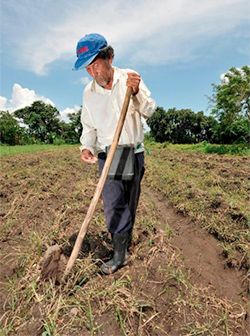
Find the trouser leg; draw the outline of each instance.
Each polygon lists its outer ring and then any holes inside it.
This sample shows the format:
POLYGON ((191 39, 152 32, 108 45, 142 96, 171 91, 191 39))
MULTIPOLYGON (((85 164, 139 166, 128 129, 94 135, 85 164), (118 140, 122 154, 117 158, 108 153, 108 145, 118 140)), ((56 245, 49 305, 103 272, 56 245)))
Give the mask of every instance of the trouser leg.
POLYGON ((141 181, 143 177, 145 171, 144 164, 144 153, 140 153, 136 155, 135 164, 135 173, 136 171, 135 177, 133 181, 128 181, 126 188, 126 198, 128 202, 129 207, 132 218, 131 226, 129 230, 128 245, 128 249, 131 245, 132 241, 132 234, 135 221, 136 213, 141 191, 141 181))
MULTIPOLYGON (((113 258, 107 262, 102 264, 101 271, 105 274, 110 274, 115 272, 127 262, 127 249, 131 243, 132 237, 132 232, 135 220, 136 211, 140 194, 140 183, 144 173, 144 153, 135 154, 134 178, 130 181, 112 180, 106 180, 102 194, 104 203, 104 210, 108 229, 111 234, 114 250, 113 258)), ((98 159, 100 174, 106 161, 100 157, 98 159)))
MULTIPOLYGON (((108 179, 105 183, 104 188, 102 193, 104 205, 104 211, 108 230, 113 234, 120 233, 128 231, 132 232, 132 229, 134 224, 136 212, 140 194, 140 185, 144 172, 144 153, 140 153, 135 155, 135 172, 134 177, 131 181, 113 180, 108 179)), ((105 158, 99 156, 98 162, 99 164, 99 170, 101 174, 101 172, 105 163, 105 158)))

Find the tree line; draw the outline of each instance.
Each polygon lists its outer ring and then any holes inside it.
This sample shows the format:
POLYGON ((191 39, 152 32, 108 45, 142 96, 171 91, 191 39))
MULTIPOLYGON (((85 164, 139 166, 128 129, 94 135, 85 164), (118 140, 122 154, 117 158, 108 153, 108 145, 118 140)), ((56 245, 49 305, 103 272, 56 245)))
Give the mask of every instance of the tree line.
POLYGON ((78 143, 82 130, 80 119, 81 109, 74 113, 68 115, 69 119, 68 123, 61 121, 59 117, 60 115, 59 111, 54 107, 41 101, 35 101, 32 105, 15 111, 11 113, 7 111, 0 111, 0 142, 3 144, 15 145, 32 144, 42 143, 51 144, 58 144, 67 143, 71 144, 78 143))
MULTIPOLYGON (((150 134, 156 142, 187 143, 196 143, 204 141, 227 144, 238 143, 249 143, 250 137, 250 125, 249 121, 250 113, 250 66, 244 66, 241 68, 231 68, 223 77, 221 83, 217 85, 213 84, 213 94, 209 99, 211 107, 211 112, 209 116, 205 115, 203 111, 195 112, 190 109, 181 109, 171 108, 166 111, 163 107, 158 107, 152 117, 147 120, 147 123, 150 128, 150 134)), ((80 120, 81 109, 74 113, 68 115, 69 119, 69 123, 59 120, 60 113, 56 108, 41 101, 35 101, 32 105, 15 111, 11 113, 7 111, 0 111, 0 143, 12 145, 22 144, 45 143, 51 144, 72 143, 78 143, 82 130, 82 126, 80 120)))
POLYGON ((208 117, 201 111, 196 113, 189 109, 183 109, 179 110, 172 108, 166 111, 162 107, 158 107, 153 115, 147 122, 150 128, 150 132, 155 141, 160 142, 185 143, 197 143, 203 141, 207 141, 211 143, 229 144, 238 143, 249 143, 250 139, 250 66, 244 66, 240 69, 232 68, 223 76, 221 83, 217 85, 213 84, 213 95, 209 99, 211 107, 211 112, 208 117))

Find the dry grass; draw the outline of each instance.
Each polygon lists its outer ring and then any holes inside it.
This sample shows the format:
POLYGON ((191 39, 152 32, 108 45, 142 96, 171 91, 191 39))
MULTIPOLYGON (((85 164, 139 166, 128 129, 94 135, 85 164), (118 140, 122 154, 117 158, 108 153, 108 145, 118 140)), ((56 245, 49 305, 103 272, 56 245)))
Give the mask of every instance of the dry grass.
MULTIPOLYGON (((35 154, 3 159, 3 184, 1 217, 3 221, 0 231, 1 243, 1 266, 5 274, 1 279, 1 300, 4 304, 1 313, 1 335, 35 336, 104 335, 114 336, 127 335, 151 336, 162 335, 245 335, 245 324, 246 312, 244 306, 218 297, 211 288, 201 288, 192 282, 179 253, 175 247, 171 245, 171 231, 168 227, 164 232, 159 227, 157 210, 152 207, 151 200, 143 195, 138 211, 138 217, 134 239, 135 243, 128 265, 113 275, 105 277, 99 274, 100 260, 110 255, 110 240, 106 233, 101 201, 97 209, 83 247, 82 253, 65 285, 56 285, 51 282, 40 282, 40 264, 45 248, 55 242, 68 247, 70 236, 78 230, 82 222, 97 180, 97 172, 95 168, 83 167, 78 160, 78 152, 72 148, 52 153, 35 154)), ((146 181, 155 189, 163 177, 155 173, 155 181, 150 173, 153 168, 151 160, 148 164, 149 174, 146 181)))

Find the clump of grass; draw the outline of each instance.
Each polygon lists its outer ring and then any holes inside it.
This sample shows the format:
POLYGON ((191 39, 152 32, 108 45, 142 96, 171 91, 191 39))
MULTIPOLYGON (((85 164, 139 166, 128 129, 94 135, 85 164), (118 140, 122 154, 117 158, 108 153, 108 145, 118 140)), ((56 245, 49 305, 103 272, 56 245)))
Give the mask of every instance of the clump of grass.
POLYGON ((205 153, 214 153, 222 155, 222 154, 239 155, 250 155, 250 150, 249 145, 245 144, 224 145, 218 145, 206 144, 204 150, 205 153))

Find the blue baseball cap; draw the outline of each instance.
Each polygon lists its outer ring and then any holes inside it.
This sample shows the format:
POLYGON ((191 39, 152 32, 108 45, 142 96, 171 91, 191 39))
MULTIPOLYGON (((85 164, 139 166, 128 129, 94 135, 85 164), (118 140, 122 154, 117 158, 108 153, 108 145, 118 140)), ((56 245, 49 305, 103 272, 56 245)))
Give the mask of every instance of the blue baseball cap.
POLYGON ((101 35, 99 34, 87 34, 82 38, 78 41, 76 51, 77 56, 77 60, 74 65, 74 70, 78 70, 83 68, 87 66, 91 63, 101 50, 102 49, 108 46, 107 40, 101 35))

